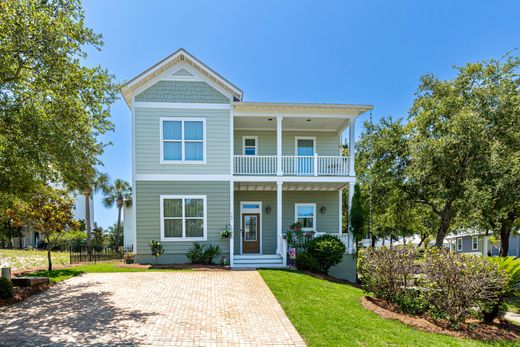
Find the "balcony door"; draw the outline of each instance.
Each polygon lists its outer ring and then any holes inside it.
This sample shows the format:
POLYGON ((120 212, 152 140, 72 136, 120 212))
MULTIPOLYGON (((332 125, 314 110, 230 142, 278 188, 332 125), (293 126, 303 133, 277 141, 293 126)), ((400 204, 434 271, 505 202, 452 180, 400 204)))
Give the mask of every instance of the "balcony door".
POLYGON ((316 150, 316 141, 315 137, 295 137, 295 155, 297 156, 296 161, 296 171, 298 175, 313 175, 314 171, 314 159, 313 157, 316 150))

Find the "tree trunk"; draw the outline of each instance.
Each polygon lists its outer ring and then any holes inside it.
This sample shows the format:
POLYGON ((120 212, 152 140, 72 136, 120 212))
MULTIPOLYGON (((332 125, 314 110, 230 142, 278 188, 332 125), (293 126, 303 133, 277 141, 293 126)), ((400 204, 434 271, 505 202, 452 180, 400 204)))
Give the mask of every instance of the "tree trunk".
POLYGON ((418 248, 422 247, 421 246, 428 236, 426 235, 421 235, 421 238, 419 243, 417 247, 418 248))
POLYGON ((435 246, 438 248, 442 248, 444 239, 450 228, 452 219, 452 203, 448 202, 445 206, 441 213, 441 224, 439 227, 436 237, 436 241, 435 246))
POLYGON ((376 242, 376 238, 373 234, 371 237, 371 247, 375 247, 376 242))
POLYGON ((500 256, 505 258, 508 254, 509 244, 509 239, 512 227, 513 220, 509 219, 510 218, 502 220, 500 231, 501 246, 500 251, 500 256))
POLYGON ((91 232, 90 213, 90 200, 91 192, 90 190, 86 190, 84 191, 85 203, 85 221, 87 236, 87 246, 89 246, 91 242, 92 236, 91 232))
POLYGON ((122 207, 123 206, 118 204, 118 218, 116 234, 116 243, 115 248, 116 246, 116 252, 119 253, 119 248, 120 232, 121 214, 122 207))
POLYGON ((51 245, 49 241, 47 244, 47 250, 48 266, 48 271, 50 271, 52 270, 52 266, 51 251, 51 245))

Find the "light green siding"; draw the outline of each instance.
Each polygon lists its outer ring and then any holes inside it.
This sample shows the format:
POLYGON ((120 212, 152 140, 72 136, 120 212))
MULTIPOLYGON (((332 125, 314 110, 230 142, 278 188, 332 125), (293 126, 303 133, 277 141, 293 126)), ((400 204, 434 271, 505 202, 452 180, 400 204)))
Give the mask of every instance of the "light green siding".
POLYGON ((135 146, 136 174, 230 174, 229 154, 230 116, 229 110, 181 109, 153 108, 135 108, 135 146), (206 136, 207 140, 206 147, 206 164, 160 164, 160 117, 206 118, 206 136))
MULTIPOLYGON (((282 155, 295 155, 295 138, 299 136, 311 136, 316 137, 316 151, 318 155, 329 156, 335 156, 339 155, 339 135, 334 132, 291 131, 283 131, 282 136, 282 155)), ((242 139, 243 136, 258 136, 258 155, 276 155, 276 131, 264 131, 242 130, 236 130, 234 133, 234 155, 243 155, 242 148, 243 144, 242 139)))
MULTIPOLYGON (((317 232, 339 233, 339 191, 283 191, 282 196, 283 205, 282 208, 282 232, 285 233, 289 227, 295 220, 295 203, 316 203, 316 212, 317 232), (326 206, 326 213, 321 213, 320 208, 326 206)), ((236 231, 234 241, 235 254, 240 254, 240 225, 241 221, 240 206, 241 201, 262 201, 262 230, 263 254, 274 254, 276 250, 276 220, 277 216, 276 209, 276 191, 235 191, 234 222, 234 227, 236 231), (268 205, 271 206, 271 213, 267 214, 265 210, 268 205)))
POLYGON ((339 229, 339 191, 284 191, 282 196, 283 202, 282 218, 283 222, 282 229, 284 232, 291 224, 295 222, 295 203, 316 203, 316 227, 318 232, 334 233, 338 233, 339 229), (326 207, 326 212, 322 214, 320 210, 322 206, 326 207))
POLYGON ((230 99, 209 85, 205 82, 193 81, 159 81, 136 96, 134 101, 141 102, 161 102, 184 103, 230 103, 230 99))
MULTIPOLYGON (((219 245, 223 254, 229 260, 229 240, 219 240, 219 234, 229 222, 229 202, 230 182, 192 182, 136 181, 136 193, 137 199, 136 204, 137 258, 138 262, 151 262, 155 260, 150 255, 149 240, 160 240, 160 195, 207 195, 207 240, 200 243, 219 245)), ((192 241, 163 241, 163 245, 166 253, 158 259, 162 263, 184 263, 188 261, 184 254, 192 247, 192 241)))
POLYGON ((240 207, 240 201, 258 201, 262 202, 262 208, 261 225, 262 233, 261 237, 262 241, 262 250, 263 254, 275 254, 276 250, 276 192, 268 191, 235 191, 234 194, 235 198, 234 207, 234 230, 236 231, 234 239, 234 246, 235 254, 240 254, 240 226, 241 222, 240 207), (271 213, 267 214, 265 210, 267 206, 271 206, 271 213))

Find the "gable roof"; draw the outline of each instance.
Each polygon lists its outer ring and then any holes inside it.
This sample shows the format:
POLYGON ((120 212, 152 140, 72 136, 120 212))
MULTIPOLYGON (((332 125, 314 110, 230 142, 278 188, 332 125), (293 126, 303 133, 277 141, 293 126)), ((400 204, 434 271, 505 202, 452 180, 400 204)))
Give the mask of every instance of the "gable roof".
POLYGON ((243 96, 243 91, 237 87, 182 48, 181 48, 170 55, 128 81, 122 86, 121 91, 127 105, 131 105, 133 95, 138 88, 155 78, 177 63, 182 62, 187 63, 203 75, 230 93, 233 97, 233 101, 241 101, 243 96))

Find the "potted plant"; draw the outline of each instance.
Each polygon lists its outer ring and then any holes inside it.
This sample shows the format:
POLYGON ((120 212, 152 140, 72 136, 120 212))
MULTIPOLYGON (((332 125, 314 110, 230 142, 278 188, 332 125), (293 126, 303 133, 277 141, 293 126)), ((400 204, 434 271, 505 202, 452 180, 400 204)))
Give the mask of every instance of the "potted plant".
POLYGON ((311 231, 303 231, 303 228, 301 222, 296 222, 291 225, 286 233, 285 237, 287 240, 288 248, 287 252, 288 256, 288 265, 294 265, 296 255, 304 251, 309 240, 312 239, 314 233, 311 231))
POLYGON ((230 226, 229 224, 225 226, 225 230, 224 230, 220 232, 219 237, 221 239, 227 239, 231 238, 232 234, 232 232, 230 230, 230 226))
POLYGON ((133 264, 135 260, 135 255, 131 252, 125 252, 123 258, 124 262, 127 264, 133 264))

